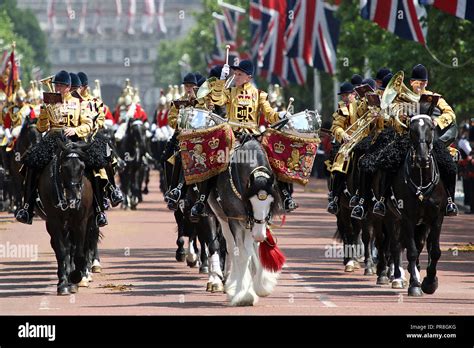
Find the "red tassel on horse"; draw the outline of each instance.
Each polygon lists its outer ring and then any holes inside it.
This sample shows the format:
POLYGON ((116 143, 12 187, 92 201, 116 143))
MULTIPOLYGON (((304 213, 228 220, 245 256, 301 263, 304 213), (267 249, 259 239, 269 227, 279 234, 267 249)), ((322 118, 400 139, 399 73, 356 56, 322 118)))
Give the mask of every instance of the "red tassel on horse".
POLYGON ((267 227, 266 233, 267 237, 265 241, 261 242, 259 246, 259 250, 260 260, 263 267, 268 270, 274 272, 280 272, 286 260, 286 259, 282 251, 278 248, 269 228, 267 227))

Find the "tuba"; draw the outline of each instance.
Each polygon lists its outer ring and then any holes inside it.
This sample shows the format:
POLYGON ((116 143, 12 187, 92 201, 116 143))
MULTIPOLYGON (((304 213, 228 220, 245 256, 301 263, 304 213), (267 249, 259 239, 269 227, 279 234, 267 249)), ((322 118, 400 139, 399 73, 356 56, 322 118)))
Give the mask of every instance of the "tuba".
POLYGON ((62 103, 63 102, 61 94, 55 91, 53 84, 54 75, 53 75, 39 81, 43 85, 47 87, 49 92, 43 92, 44 107, 47 113, 50 120, 54 123, 60 124, 62 117, 61 112, 60 112, 58 103, 62 103))
POLYGON ((391 115, 393 115, 396 122, 400 124, 402 127, 407 128, 407 127, 404 123, 400 121, 400 114, 403 114, 403 110, 408 106, 419 102, 420 96, 414 92, 409 89, 404 83, 404 72, 399 70, 392 78, 388 84, 385 90, 381 99, 381 107, 384 111, 387 116, 386 119, 391 115))

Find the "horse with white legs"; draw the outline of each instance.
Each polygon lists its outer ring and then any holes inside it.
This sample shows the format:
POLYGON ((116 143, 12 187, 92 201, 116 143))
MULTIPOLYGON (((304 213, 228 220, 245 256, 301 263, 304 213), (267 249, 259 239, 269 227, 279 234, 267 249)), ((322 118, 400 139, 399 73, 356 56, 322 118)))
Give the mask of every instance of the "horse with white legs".
POLYGON ((226 292, 232 306, 250 306, 256 304, 259 297, 264 297, 271 294, 276 284, 282 265, 282 260, 276 260, 277 266, 271 270, 267 270, 262 264, 261 255, 264 262, 272 257, 262 251, 269 250, 265 247, 259 251, 260 243, 274 243, 269 232, 267 225, 273 214, 277 211, 279 196, 277 191, 275 178, 262 145, 254 138, 247 138, 236 147, 227 170, 217 176, 217 184, 211 192, 208 201, 221 225, 224 236, 226 240, 228 256, 226 260, 229 264, 229 273, 226 278, 225 287, 226 292), (249 158, 250 153, 254 163, 238 163, 233 159, 249 158))

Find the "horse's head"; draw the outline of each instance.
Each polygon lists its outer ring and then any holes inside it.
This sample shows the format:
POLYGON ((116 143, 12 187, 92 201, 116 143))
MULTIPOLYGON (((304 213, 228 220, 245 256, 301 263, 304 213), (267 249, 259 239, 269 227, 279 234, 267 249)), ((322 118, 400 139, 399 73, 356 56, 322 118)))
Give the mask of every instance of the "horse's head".
POLYGON ((428 168, 430 164, 431 160, 433 144, 434 125, 430 116, 426 115, 418 115, 411 118, 410 121, 409 133, 411 142, 411 148, 413 159, 413 164, 420 168, 428 168))
POLYGON ((31 119, 29 115, 25 119, 22 126, 19 136, 18 135, 17 145, 21 152, 25 151, 27 149, 33 145, 39 143, 42 137, 40 132, 37 129, 36 123, 38 119, 31 119))
POLYGON ((130 141, 135 145, 141 149, 144 149, 146 136, 146 129, 144 123, 140 120, 135 119, 130 119, 128 122, 127 131, 130 141))
POLYGON ((80 144, 69 141, 63 142, 58 140, 58 143, 60 150, 58 158, 58 163, 59 179, 64 189, 66 202, 69 208, 74 209, 79 209, 81 201, 82 195, 83 179, 85 167, 85 163, 84 161, 86 156, 85 151, 92 145, 84 143, 80 144))
MULTIPOLYGON (((251 215, 252 231, 252 236, 255 241, 262 242, 266 239, 266 227, 274 211, 276 206, 275 202, 278 198, 275 188, 275 178, 267 159, 262 145, 257 140, 251 140, 244 143, 241 148, 236 150, 237 161, 242 164, 242 172, 239 168, 239 175, 243 175, 247 177, 247 189, 245 195, 251 205, 247 209, 251 215)), ((244 177, 239 180, 244 180, 244 177)))

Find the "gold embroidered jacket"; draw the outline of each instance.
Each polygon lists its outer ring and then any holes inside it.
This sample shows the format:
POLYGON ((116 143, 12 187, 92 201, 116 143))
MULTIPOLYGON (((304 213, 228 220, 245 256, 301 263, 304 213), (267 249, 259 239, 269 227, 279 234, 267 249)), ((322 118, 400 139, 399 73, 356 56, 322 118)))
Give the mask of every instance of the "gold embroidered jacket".
POLYGON ((81 105, 80 99, 74 97, 68 92, 64 97, 63 103, 52 107, 57 108, 61 117, 57 120, 50 119, 50 117, 44 106, 42 106, 39 118, 37 122, 37 128, 39 132, 44 132, 53 129, 60 129, 68 127, 74 128, 78 137, 83 138, 90 134, 93 126, 93 123, 90 117, 91 113, 91 109, 86 107, 80 108, 86 104, 81 105))
MULTIPOLYGON (((253 129, 241 129, 245 132, 258 131, 260 113, 262 113, 266 121, 271 124, 279 120, 279 115, 271 106, 267 99, 268 93, 259 90, 251 84, 247 83, 240 87, 233 87, 229 89, 225 89, 225 80, 217 80, 212 85, 210 99, 213 104, 221 106, 226 106, 227 110, 227 117, 230 121, 238 123, 244 123, 253 129)), ((234 130, 239 130, 239 127, 233 126, 234 130)))

